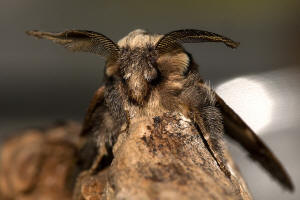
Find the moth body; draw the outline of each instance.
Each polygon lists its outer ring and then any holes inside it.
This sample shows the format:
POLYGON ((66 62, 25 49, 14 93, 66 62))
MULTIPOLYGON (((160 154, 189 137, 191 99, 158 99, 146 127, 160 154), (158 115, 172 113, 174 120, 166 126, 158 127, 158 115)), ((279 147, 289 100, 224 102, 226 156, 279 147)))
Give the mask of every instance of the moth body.
MULTIPOLYGON (((249 153, 252 158, 257 161, 277 180, 286 188, 292 190, 293 186, 291 180, 278 160, 264 144, 238 115, 207 85, 198 72, 198 67, 191 55, 183 48, 182 44, 192 42, 218 42, 235 49, 239 44, 228 38, 211 32, 191 29, 173 31, 164 35, 147 33, 143 30, 139 29, 130 33, 116 44, 104 35, 92 31, 72 30, 59 33, 52 33, 36 31, 26 32, 36 37, 49 39, 74 51, 90 52, 106 58, 105 74, 104 83, 95 94, 88 109, 83 126, 82 135, 92 135, 93 140, 97 141, 99 155, 108 154, 116 142, 120 133, 129 130, 137 125, 146 127, 146 125, 140 125, 141 120, 152 121, 159 121, 160 117, 168 113, 178 113, 185 119, 191 122, 197 131, 194 133, 201 136, 205 145, 221 171, 230 179, 233 174, 227 164, 224 154, 225 144, 223 140, 223 133, 227 134, 241 144, 249 153)), ((97 169, 101 159, 96 159, 92 169, 97 169)))

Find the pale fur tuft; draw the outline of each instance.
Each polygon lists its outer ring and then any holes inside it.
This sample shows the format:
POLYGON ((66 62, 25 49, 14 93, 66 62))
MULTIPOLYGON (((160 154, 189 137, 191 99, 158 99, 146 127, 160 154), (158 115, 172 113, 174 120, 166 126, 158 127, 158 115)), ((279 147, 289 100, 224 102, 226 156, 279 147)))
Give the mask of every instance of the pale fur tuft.
POLYGON ((128 35, 124 37, 120 40, 119 39, 118 44, 122 49, 122 47, 137 48, 143 48, 147 46, 148 45, 154 46, 163 35, 155 34, 151 34, 141 29, 136 29, 128 34, 128 35))
POLYGON ((206 80, 204 85, 208 90, 209 91, 208 96, 207 98, 210 99, 210 103, 213 105, 217 104, 216 103, 216 98, 213 86, 209 80, 206 80))

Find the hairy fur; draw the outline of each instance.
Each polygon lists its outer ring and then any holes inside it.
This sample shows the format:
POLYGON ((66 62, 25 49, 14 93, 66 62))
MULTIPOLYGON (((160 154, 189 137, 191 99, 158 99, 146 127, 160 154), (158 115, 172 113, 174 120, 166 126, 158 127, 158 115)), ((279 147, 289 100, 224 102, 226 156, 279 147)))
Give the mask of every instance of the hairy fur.
MULTIPOLYGON (((105 102, 108 109, 116 124, 129 124, 141 118, 147 117, 154 118, 167 111, 183 113, 187 118, 192 118, 207 142, 207 146, 215 158, 217 162, 227 175, 230 175, 226 169, 226 161, 223 154, 224 149, 222 116, 219 110, 215 105, 216 101, 214 96, 214 92, 204 82, 199 75, 197 66, 193 61, 192 56, 185 52, 184 48, 178 48, 173 51, 160 55, 155 50, 155 44, 162 37, 159 35, 151 35, 141 30, 137 30, 132 32, 118 42, 120 50, 120 55, 118 60, 114 63, 107 65, 107 69, 113 67, 118 69, 113 72, 106 73, 106 79, 105 102)), ((107 137, 112 134, 99 134, 107 137)), ((102 137, 98 138, 103 141, 102 137)))

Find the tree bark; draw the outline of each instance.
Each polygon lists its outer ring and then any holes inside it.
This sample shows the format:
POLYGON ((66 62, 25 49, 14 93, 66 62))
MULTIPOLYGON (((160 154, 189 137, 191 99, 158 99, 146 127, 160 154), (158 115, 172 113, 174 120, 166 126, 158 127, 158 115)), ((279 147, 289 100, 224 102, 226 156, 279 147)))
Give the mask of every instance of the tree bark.
POLYGON ((1 147, 0 174, 0 200, 70 200, 72 197, 72 185, 75 181, 74 177, 76 173, 75 167, 79 149, 83 141, 79 137, 80 125, 73 122, 69 122, 64 124, 57 124, 44 130, 42 129, 29 129, 6 141, 1 147))
POLYGON ((229 178, 222 172, 211 154, 208 150, 200 134, 191 121, 187 119, 182 115, 177 113, 165 113, 164 115, 153 119, 139 119, 131 122, 128 131, 121 132, 116 143, 113 148, 113 155, 114 157, 110 166, 104 170, 94 173, 84 172, 79 176, 74 198, 76 200, 94 200, 98 199, 105 200, 115 199, 146 200, 180 200, 203 199, 207 200, 212 199, 217 200, 251 199, 248 189, 239 172, 233 163, 227 151, 226 154, 227 163, 233 175, 229 178))
POLYGON ((162 116, 158 116, 153 119, 145 118, 132 121, 129 126, 121 131, 116 143, 113 147, 111 158, 105 162, 101 162, 109 156, 106 151, 99 151, 98 155, 89 159, 99 160, 100 165, 94 169, 83 171, 77 176, 75 162, 79 155, 77 153, 85 141, 78 136, 80 128, 77 124, 71 132, 67 125, 48 129, 43 133, 36 131, 29 131, 20 136, 11 139, 4 144, 1 151, 0 186, 0 199, 11 200, 55 199, 66 200, 109 200, 113 199, 148 200, 189 200, 193 199, 218 200, 252 199, 245 183, 227 151, 225 155, 231 173, 231 177, 226 176, 220 169, 197 129, 190 120, 178 113, 166 113, 162 116), (75 185, 72 192, 70 185, 75 185))

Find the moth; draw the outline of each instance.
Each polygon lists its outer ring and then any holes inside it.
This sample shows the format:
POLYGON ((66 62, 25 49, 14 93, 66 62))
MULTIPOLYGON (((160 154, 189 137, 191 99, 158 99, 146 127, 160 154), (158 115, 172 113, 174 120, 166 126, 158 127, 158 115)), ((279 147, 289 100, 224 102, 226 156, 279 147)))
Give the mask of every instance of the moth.
POLYGON ((229 177, 231 176, 224 157, 224 147, 223 134, 226 134, 239 143, 248 152, 250 157, 264 168, 285 188, 292 191, 293 187, 292 181, 280 162, 263 142, 251 129, 224 101, 216 92, 207 85, 198 72, 198 66, 194 61, 192 55, 183 48, 184 43, 216 42, 222 43, 231 48, 237 48, 239 44, 228 38, 208 31, 189 29, 173 31, 164 35, 158 34, 151 34, 143 30, 139 29, 131 32, 117 43, 102 34, 96 32, 83 30, 70 30, 59 33, 55 33, 36 31, 28 31, 27 34, 39 38, 48 39, 70 50, 93 53, 105 58, 106 62, 104 70, 104 83, 96 92, 90 104, 83 124, 82 135, 95 135, 99 148, 106 149, 111 149, 117 139, 120 130, 130 126, 133 121, 143 117, 154 118, 165 112, 179 112, 194 123, 213 157, 222 171, 229 177))

